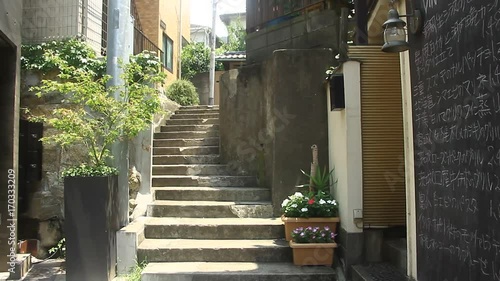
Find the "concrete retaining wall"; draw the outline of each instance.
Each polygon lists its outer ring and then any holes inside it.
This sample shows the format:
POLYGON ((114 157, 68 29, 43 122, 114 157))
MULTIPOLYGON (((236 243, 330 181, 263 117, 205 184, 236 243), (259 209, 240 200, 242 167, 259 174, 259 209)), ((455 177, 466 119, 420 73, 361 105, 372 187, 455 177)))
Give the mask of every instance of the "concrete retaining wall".
MULTIPOLYGON (((209 105, 209 96, 210 88, 209 72, 205 72, 201 73, 195 75, 191 80, 195 87, 199 96, 200 101, 200 105, 209 105)), ((215 71, 215 79, 214 100, 214 104, 217 105, 219 104, 220 89, 220 78, 224 71, 215 71)))
POLYGON ((282 50, 274 52, 272 58, 260 64, 251 65, 227 72, 221 78, 220 128, 221 142, 221 157, 233 168, 247 174, 258 175, 260 185, 272 188, 272 196, 274 215, 279 217, 281 203, 287 196, 296 190, 296 185, 306 183, 307 179, 301 174, 300 170, 309 171, 311 159, 311 144, 318 144, 320 151, 320 166, 328 165, 328 136, 325 87, 323 83, 326 71, 332 60, 333 50, 321 49, 312 50, 282 50))

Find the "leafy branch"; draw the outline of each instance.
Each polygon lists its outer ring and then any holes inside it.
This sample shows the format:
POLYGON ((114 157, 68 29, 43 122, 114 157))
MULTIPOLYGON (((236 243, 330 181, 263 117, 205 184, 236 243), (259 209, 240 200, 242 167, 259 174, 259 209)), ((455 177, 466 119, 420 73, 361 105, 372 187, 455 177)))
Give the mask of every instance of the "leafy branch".
POLYGON ((63 107, 54 109, 51 113, 45 116, 31 116, 33 120, 41 121, 57 130, 56 134, 42 138, 43 142, 56 144, 65 147, 75 144, 82 145, 87 149, 89 161, 71 169, 63 174, 71 176, 116 173, 113 168, 109 169, 106 164, 111 158, 110 145, 126 138, 133 138, 148 125, 152 122, 153 115, 160 111, 160 94, 155 85, 163 83, 165 76, 162 71, 160 62, 154 54, 147 52, 131 57, 128 64, 119 63, 124 72, 121 76, 123 84, 118 86, 106 87, 112 76, 107 75, 97 76, 93 70, 77 67, 68 63, 59 53, 49 50, 44 53, 45 60, 58 69, 59 73, 56 80, 42 80, 40 84, 31 88, 39 98, 49 95, 61 95, 63 107), (113 97, 116 92, 120 95, 120 100, 113 97))

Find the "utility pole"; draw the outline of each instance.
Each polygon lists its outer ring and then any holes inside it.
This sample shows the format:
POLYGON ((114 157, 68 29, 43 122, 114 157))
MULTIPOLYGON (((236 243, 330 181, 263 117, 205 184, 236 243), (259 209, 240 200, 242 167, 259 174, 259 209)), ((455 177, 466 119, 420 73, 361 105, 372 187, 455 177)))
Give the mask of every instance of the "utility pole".
POLYGON ((209 105, 214 105, 215 80, 215 59, 216 37, 216 21, 217 1, 219 0, 212 0, 212 37, 211 46, 210 67, 210 72, 209 79, 210 83, 209 100, 209 105))
POLYGON ((182 65, 182 61, 181 57, 183 40, 182 31, 182 0, 179 0, 179 11, 178 24, 179 36, 178 63, 178 78, 181 79, 182 77, 182 68, 181 70, 182 65))
MULTIPOLYGON (((108 6, 107 55, 107 74, 111 76, 108 87, 124 85, 120 76, 124 71, 117 65, 120 60, 127 62, 132 53, 133 37, 133 20, 130 15, 130 1, 116 0, 109 0, 108 6)), ((118 192, 117 197, 119 208, 119 215, 120 227, 128 225, 129 206, 128 165, 129 161, 128 144, 126 140, 115 142, 111 147, 111 153, 113 157, 111 165, 118 169, 118 192)), ((120 89, 112 95, 117 100, 123 99, 120 95, 120 89)))

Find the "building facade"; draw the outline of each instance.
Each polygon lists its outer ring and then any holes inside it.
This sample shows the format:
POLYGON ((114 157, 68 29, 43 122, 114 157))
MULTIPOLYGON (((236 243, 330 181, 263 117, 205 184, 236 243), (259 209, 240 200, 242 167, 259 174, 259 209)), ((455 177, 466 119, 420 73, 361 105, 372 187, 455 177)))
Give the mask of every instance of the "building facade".
POLYGON ((213 37, 212 32, 210 27, 200 25, 192 24, 190 26, 190 36, 191 42, 196 43, 201 43, 208 47, 211 46, 210 41, 211 43, 213 37))
POLYGON ((159 47, 162 52, 162 60, 167 77, 167 84, 176 80, 179 76, 180 54, 183 45, 190 41, 190 1, 182 0, 172 1, 150 0, 135 0, 138 14, 141 20, 141 26, 144 33, 155 45, 159 47))
POLYGON ((346 249, 342 258, 347 270, 359 268, 350 265, 373 261, 377 258, 374 254, 394 236, 399 238, 400 255, 396 255, 401 267, 410 278, 421 281, 448 280, 498 280, 500 267, 498 252, 500 237, 498 231, 499 184, 497 180, 500 176, 496 157, 500 143, 498 132, 500 125, 497 117, 500 87, 498 71, 498 40, 495 36, 500 27, 496 18, 499 8, 498 2, 477 0, 471 1, 440 3, 436 1, 399 1, 394 7, 401 14, 414 15, 417 8, 423 15, 423 31, 412 34, 413 17, 403 18, 408 24, 409 51, 390 54, 381 53, 381 47, 384 42, 382 25, 388 18, 389 4, 384 1, 373 1, 364 26, 358 26, 356 30, 370 46, 348 46, 348 60, 342 63, 338 74, 343 74, 345 107, 337 112, 330 111, 330 162, 337 166, 343 161, 359 163, 340 174, 337 194, 340 198, 342 227, 339 238, 346 249), (394 117, 378 130, 383 138, 375 142, 364 130, 389 116, 394 117), (385 144, 399 142, 384 150, 384 155, 371 154, 367 148, 375 144, 382 149, 385 144), (339 154, 338 145, 343 142, 355 150, 347 150, 347 155, 339 154), (404 157, 394 155, 386 159, 397 148, 404 157), (370 170, 374 158, 378 164, 378 170, 370 170), (372 179, 381 174, 385 179, 378 182, 372 179), (378 89, 378 93, 372 101, 366 100, 378 89), (385 168, 388 164, 398 164, 399 168, 385 168), (362 210, 362 216, 356 217, 356 209, 362 210), (373 119, 373 113, 378 111, 380 116, 373 119), (339 131, 348 132, 347 136, 340 135, 339 131), (393 127, 397 120, 399 130, 393 127))
MULTIPOLYGON (((74 162, 83 161, 86 156, 80 153, 79 147, 69 150, 63 150, 59 147, 47 144, 42 146, 38 140, 26 143, 22 137, 17 143, 22 144, 24 155, 32 155, 28 145, 35 144, 38 148, 36 157, 39 174, 36 179, 31 180, 26 192, 27 196, 23 196, 20 200, 23 211, 19 218, 23 220, 19 232, 22 239, 40 239, 40 249, 37 257, 42 258, 47 254, 46 250, 56 244, 62 236, 63 206, 63 182, 60 176, 61 168, 74 162)), ((21 12, 27 20, 22 29, 23 44, 38 43, 55 40, 63 40, 69 38, 80 38, 90 45, 99 55, 106 55, 107 50, 108 6, 108 0, 69 1, 38 1, 24 0, 25 6, 21 12)), ((125 12, 126 20, 134 20, 134 27, 130 26, 130 35, 134 37, 127 46, 135 54, 145 50, 156 52, 164 62, 169 83, 177 78, 177 43, 180 37, 177 31, 178 23, 173 17, 180 8, 180 1, 176 1, 177 6, 171 1, 156 1, 157 8, 152 8, 147 1, 133 0, 130 3, 130 11, 125 12), (167 58, 162 50, 162 40, 169 37, 171 41, 165 40, 163 47, 171 57, 167 58), (147 12, 154 11, 149 14, 143 9, 141 15, 138 9, 147 7, 147 12), (164 22, 166 32, 160 32, 164 22), (153 27, 157 28, 157 33, 152 33, 153 27), (149 32, 149 37, 145 34, 149 32)), ((29 86, 37 83, 39 77, 28 72, 23 78, 22 92, 21 97, 22 106, 30 108, 32 113, 45 112, 56 106, 58 101, 41 101, 28 91, 29 86)), ((36 129, 38 138, 51 132, 51 128, 44 128, 40 123, 38 127, 21 120, 21 133, 23 133, 23 127, 29 131, 23 135, 27 137, 35 134, 28 130, 36 129)), ((183 0, 183 20, 187 23, 183 30, 188 33, 182 37, 189 39, 189 1, 183 0)), ((19 121, 19 115, 11 114, 3 119, 8 120, 14 116, 19 121)), ((2 101, 2 106, 9 103, 2 101)), ((5 109, 3 112, 13 113, 5 109)), ((31 165, 21 165, 26 168, 31 165)), ((5 128, 4 132, 11 132, 5 128)), ((2 213, 2 219, 6 217, 2 213)))
POLYGON ((0 124, 0 130, 2 134, 0 138, 0 145, 2 149, 0 153, 0 178, 3 184, 0 187, 0 272, 11 271, 15 267, 11 262, 16 258, 17 216, 17 197, 18 147, 19 132, 20 66, 21 30, 22 1, 2 1, 0 4, 0 13, 5 16, 0 17, 0 57, 3 62, 0 67, 0 87, 1 91, 0 100, 0 114, 2 121, 0 124))
MULTIPOLYGON (((395 269, 415 280, 424 281, 447 280, 498 280, 500 276, 499 235, 500 176, 499 171, 500 126, 497 115, 500 102, 499 40, 495 36, 500 28, 498 18, 499 4, 494 1, 395 1, 394 6, 408 25, 409 50, 398 54, 383 53, 383 24, 388 18, 390 2, 371 1, 356 1, 355 17, 348 22, 354 35, 352 42, 339 30, 337 52, 346 57, 335 62, 336 72, 327 90, 329 161, 338 181, 333 191, 339 202, 341 222, 338 236, 340 263, 347 275, 356 274, 364 263, 392 262, 395 269), (412 34, 413 16, 417 8, 423 15, 423 31, 412 34), (345 103, 339 107, 337 94, 345 98, 345 103)), ((298 45, 288 43, 300 32, 308 36, 308 43, 322 39, 313 36, 315 30, 310 24, 300 28, 297 14, 289 7, 290 1, 247 1, 247 59, 259 61, 281 49, 295 49, 298 45)), ((316 1, 302 7, 316 7, 318 11, 328 6, 328 1, 316 1)), ((318 43, 304 47, 308 49, 323 45, 318 43)))
POLYGON ((101 53, 105 47, 106 33, 106 29, 105 21, 107 17, 107 0, 66 0, 44 1, 23 0, 23 15, 22 38, 24 44, 39 43, 56 40, 62 40, 68 38, 83 38, 97 53, 101 53))

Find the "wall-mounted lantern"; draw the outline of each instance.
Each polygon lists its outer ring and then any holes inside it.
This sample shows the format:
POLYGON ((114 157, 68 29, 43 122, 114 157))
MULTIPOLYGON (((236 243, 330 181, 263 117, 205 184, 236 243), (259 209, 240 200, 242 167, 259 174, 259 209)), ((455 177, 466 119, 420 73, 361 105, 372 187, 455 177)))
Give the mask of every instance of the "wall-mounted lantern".
POLYGON ((407 50, 410 48, 409 44, 406 40, 406 34, 405 27, 407 24, 401 17, 407 17, 409 22, 408 21, 408 29, 411 34, 417 34, 421 32, 423 28, 423 22, 421 10, 415 9, 412 14, 404 15, 399 15, 398 11, 392 6, 388 13, 388 17, 387 21, 383 23, 384 33, 384 44, 381 51, 394 53, 397 52, 402 52, 407 50))

